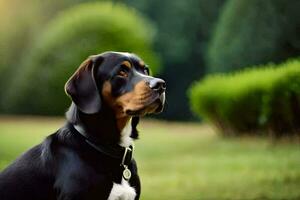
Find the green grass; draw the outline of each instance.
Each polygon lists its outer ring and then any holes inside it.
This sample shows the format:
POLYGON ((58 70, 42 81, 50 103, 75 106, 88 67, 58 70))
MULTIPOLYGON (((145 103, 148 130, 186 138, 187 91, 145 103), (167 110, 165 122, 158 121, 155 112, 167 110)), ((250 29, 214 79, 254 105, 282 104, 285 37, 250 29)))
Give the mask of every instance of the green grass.
MULTIPOLYGON (((300 144, 288 142, 271 142, 263 138, 253 138, 227 139, 218 137, 209 126, 190 123, 174 123, 151 121, 145 121, 140 124, 140 139, 136 143, 135 157, 139 165, 139 171, 142 182, 142 200, 161 200, 170 199, 174 200, 225 199, 300 199, 300 144)), ((1 117, 0 122, 0 169, 2 169, 26 149, 39 142, 47 135, 53 132, 64 122, 60 119, 46 118, 15 118, 1 117)))

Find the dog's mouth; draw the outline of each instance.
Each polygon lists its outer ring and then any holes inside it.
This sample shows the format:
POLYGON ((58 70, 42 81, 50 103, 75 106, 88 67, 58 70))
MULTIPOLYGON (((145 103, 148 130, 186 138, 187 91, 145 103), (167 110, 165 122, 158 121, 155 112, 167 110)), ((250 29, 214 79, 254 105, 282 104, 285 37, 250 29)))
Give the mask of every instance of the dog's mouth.
POLYGON ((154 114, 160 113, 163 111, 165 100, 165 93, 161 93, 163 94, 156 94, 150 97, 142 107, 134 109, 126 109, 125 112, 127 115, 132 116, 145 116, 143 115, 149 114, 156 113, 154 114))

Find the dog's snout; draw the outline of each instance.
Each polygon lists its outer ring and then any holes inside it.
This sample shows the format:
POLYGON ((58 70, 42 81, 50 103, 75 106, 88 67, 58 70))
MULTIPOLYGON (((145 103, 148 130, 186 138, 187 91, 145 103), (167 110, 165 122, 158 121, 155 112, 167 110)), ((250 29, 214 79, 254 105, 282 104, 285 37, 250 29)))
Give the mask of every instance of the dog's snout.
POLYGON ((150 80, 149 81, 149 86, 151 89, 160 93, 163 93, 166 89, 166 84, 164 80, 158 78, 154 78, 150 80))

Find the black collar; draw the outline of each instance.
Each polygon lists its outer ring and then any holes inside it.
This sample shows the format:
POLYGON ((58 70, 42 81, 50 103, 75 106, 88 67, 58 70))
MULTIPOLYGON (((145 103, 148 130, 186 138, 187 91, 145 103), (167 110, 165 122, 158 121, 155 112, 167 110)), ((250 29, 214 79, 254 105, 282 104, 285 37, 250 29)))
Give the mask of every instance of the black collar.
POLYGON ((72 124, 68 124, 69 128, 75 133, 81 137, 82 137, 85 142, 91 147, 97 151, 105 155, 113 158, 116 159, 120 162, 120 166, 127 168, 127 167, 131 162, 133 154, 133 150, 134 150, 133 146, 131 145, 128 147, 123 147, 117 144, 107 144, 101 143, 94 139, 85 132, 81 127, 82 126, 77 126, 72 124))

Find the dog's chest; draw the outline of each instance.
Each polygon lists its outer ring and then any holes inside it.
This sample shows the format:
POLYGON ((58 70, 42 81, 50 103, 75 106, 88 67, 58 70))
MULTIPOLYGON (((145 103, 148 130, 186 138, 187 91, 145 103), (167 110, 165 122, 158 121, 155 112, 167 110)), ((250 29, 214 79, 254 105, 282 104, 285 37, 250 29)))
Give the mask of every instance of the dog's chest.
POLYGON ((128 147, 133 144, 133 139, 131 137, 132 128, 131 123, 131 118, 129 121, 123 129, 120 134, 120 140, 119 145, 124 147, 128 147))
POLYGON ((134 200, 136 195, 136 192, 134 188, 130 186, 128 182, 123 179, 122 180, 121 184, 113 183, 113 185, 112 189, 108 198, 108 200, 134 200))
MULTIPOLYGON (((121 184, 113 183, 113 186, 109 196, 108 200, 134 200, 136 196, 136 192, 134 188, 129 185, 128 181, 127 181, 122 178, 121 184)), ((130 119, 128 124, 127 122, 127 124, 121 132, 121 136, 119 145, 124 146, 122 147, 127 147, 133 143, 132 139, 130 136, 132 130, 131 127, 131 121, 130 119)))

